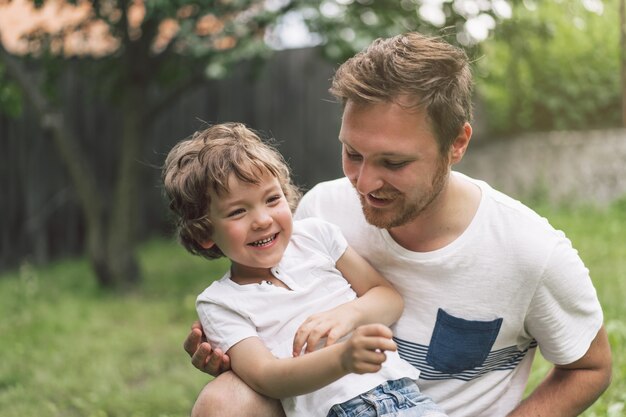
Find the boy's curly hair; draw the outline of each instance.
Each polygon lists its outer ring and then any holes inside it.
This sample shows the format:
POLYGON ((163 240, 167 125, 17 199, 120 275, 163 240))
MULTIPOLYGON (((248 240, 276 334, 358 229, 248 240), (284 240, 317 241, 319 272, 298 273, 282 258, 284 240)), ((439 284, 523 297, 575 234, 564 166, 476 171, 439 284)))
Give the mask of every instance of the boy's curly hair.
POLYGON ((294 211, 300 196, 300 190, 292 183, 289 167, 280 153, 270 144, 262 141, 256 132, 239 123, 224 123, 211 126, 205 130, 194 133, 191 138, 182 141, 175 145, 166 157, 162 173, 163 182, 170 209, 175 213, 178 238, 182 245, 193 254, 212 259, 224 256, 220 249, 215 246, 208 249, 203 248, 200 243, 211 239, 213 227, 209 215, 211 201, 210 190, 218 195, 228 191, 228 179, 232 173, 240 180, 252 184, 258 184, 262 175, 268 173, 278 179, 290 207, 294 211))

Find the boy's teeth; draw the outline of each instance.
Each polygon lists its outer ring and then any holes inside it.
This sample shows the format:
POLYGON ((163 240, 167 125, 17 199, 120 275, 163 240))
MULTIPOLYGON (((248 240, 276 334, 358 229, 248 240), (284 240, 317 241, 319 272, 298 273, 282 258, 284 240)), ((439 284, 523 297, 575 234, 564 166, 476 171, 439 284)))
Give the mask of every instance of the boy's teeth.
POLYGON ((273 236, 262 240, 257 241, 252 243, 252 245, 256 246, 260 246, 266 244, 270 242, 275 238, 273 236))

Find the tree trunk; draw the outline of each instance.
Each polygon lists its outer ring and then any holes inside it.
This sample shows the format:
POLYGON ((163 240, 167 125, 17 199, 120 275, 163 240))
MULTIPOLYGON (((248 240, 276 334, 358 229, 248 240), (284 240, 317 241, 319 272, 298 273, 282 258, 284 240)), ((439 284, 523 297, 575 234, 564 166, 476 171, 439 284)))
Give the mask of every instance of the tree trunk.
POLYGON ((145 88, 141 85, 128 85, 123 98, 122 110, 123 114, 122 133, 122 142, 118 152, 120 159, 114 194, 115 205, 111 207, 111 214, 108 229, 107 251, 109 258, 109 263, 120 286, 125 287, 133 287, 141 281, 140 270, 135 254, 137 243, 135 219, 138 219, 138 189, 140 181, 140 174, 139 169, 141 148, 144 131, 142 123, 143 117, 142 105, 146 102, 145 88))
POLYGON ((120 150, 121 160, 116 189, 114 196, 103 196, 97 184, 95 172, 81 148, 79 140, 67 124, 66 119, 58 106, 53 106, 38 87, 37 78, 25 69, 24 65, 6 51, 0 43, 0 58, 5 64, 8 73, 17 83, 26 99, 36 111, 42 128, 50 131, 62 162, 66 168, 75 191, 86 225, 86 252, 100 286, 110 290, 128 289, 140 282, 139 269, 135 253, 136 244, 133 221, 136 214, 137 165, 141 141, 140 115, 128 109, 139 108, 136 103, 141 99, 141 95, 134 94, 125 109, 126 113, 123 138, 123 145, 120 150), (105 215, 104 201, 111 201, 111 215, 105 215))

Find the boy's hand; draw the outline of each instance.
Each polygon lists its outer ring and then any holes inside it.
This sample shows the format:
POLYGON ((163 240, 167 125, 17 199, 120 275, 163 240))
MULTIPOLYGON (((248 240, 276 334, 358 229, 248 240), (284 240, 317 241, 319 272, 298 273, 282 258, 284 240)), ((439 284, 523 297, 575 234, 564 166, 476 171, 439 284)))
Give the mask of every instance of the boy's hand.
POLYGON ((341 356, 341 365, 348 372, 360 374, 376 372, 381 369, 381 365, 386 359, 385 351, 394 351, 398 348, 392 338, 392 331, 387 327, 381 324, 369 324, 358 327, 352 335, 345 343, 345 349, 341 356))
POLYGON ((293 344, 293 356, 296 357, 302 353, 302 349, 306 347, 305 353, 309 353, 321 347, 319 344, 322 339, 326 338, 325 346, 333 345, 337 340, 353 331, 355 326, 354 321, 349 315, 344 312, 341 314, 334 309, 325 312, 314 314, 306 319, 296 332, 293 344))
POLYGON ((209 374, 215 377, 224 372, 230 370, 230 358, 219 349, 213 350, 209 343, 207 342, 203 332, 202 327, 199 321, 195 321, 192 325, 191 331, 184 342, 184 348, 191 358, 193 366, 201 371, 209 374))

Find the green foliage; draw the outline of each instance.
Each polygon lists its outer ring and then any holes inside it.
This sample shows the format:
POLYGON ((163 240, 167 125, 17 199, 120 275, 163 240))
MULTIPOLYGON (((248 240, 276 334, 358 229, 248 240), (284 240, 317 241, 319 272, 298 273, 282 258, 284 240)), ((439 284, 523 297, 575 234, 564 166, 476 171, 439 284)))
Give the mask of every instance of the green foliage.
MULTIPOLYGON (((85 59, 82 55, 78 61, 89 61, 81 67, 90 77, 99 81, 92 86, 98 94, 103 94, 115 101, 130 83, 141 83, 150 86, 158 96, 188 85, 192 79, 200 80, 206 76, 210 78, 220 78, 226 76, 233 65, 243 60, 266 57, 269 50, 263 39, 263 31, 285 11, 282 7, 272 11, 263 9, 261 0, 216 1, 212 0, 154 0, 142 2, 145 7, 143 17, 138 26, 131 23, 129 2, 116 0, 110 2, 92 1, 93 13, 86 19, 64 27, 63 31, 55 33, 39 30, 28 36, 32 46, 31 55, 39 63, 40 71, 47 73, 46 78, 57 79, 58 69, 68 59, 62 41, 68 34, 81 33, 95 21, 106 23, 108 31, 119 46, 115 51, 102 55, 96 53, 94 59, 85 59), (163 42, 162 24, 174 22, 177 26, 168 42, 163 42)), ((32 0, 38 6, 42 6, 44 2, 32 0)), ((69 0, 68 3, 77 4, 76 0, 69 0)), ((290 7, 291 2, 287 2, 286 8, 290 7)))
POLYGON ((487 122, 492 133, 499 134, 513 134, 520 131, 579 130, 617 126, 620 124, 619 35, 619 23, 616 0, 604 1, 604 11, 602 15, 587 11, 580 1, 567 2, 563 1, 534 2, 536 10, 529 10, 521 3, 514 8, 514 18, 504 22, 496 28, 494 37, 482 44, 483 55, 476 65, 477 88, 486 105, 487 122))
POLYGON ((341 62, 368 46, 375 38, 392 36, 409 31, 415 31, 436 36, 441 36, 453 44, 461 44, 471 52, 475 47, 474 41, 468 36, 464 24, 471 18, 480 14, 491 16, 495 23, 500 20, 491 5, 484 4, 474 13, 462 12, 455 4, 461 1, 452 1, 442 2, 441 9, 444 21, 435 23, 424 18, 419 11, 424 2, 419 0, 340 0, 328 0, 320 2, 304 2, 303 13, 306 22, 311 31, 321 36, 323 50, 326 56, 334 62, 341 62))
MULTIPOLYGON (((3 417, 75 416, 98 417, 132 416, 141 417, 165 416, 178 417, 188 416, 196 395, 209 378, 194 369, 181 345, 195 316, 194 303, 196 295, 227 268, 226 260, 208 261, 189 255, 175 243, 156 240, 143 245, 140 252, 141 262, 146 273, 142 287, 128 296, 114 296, 98 289, 86 260, 58 262, 41 268, 25 264, 17 271, 0 276, 0 394, 0 409, 3 417)), ((626 358, 621 353, 626 342, 626 256, 626 203, 619 202, 606 209, 586 207, 558 208, 542 205, 536 208, 557 228, 565 230, 590 270, 605 312, 605 320, 613 350, 614 373, 612 386, 583 417, 616 417, 622 415, 626 400, 626 358)), ((528 390, 533 388, 549 368, 549 364, 538 357, 528 390)))
POLYGON ((22 98, 19 89, 5 74, 5 69, 0 61, 0 113, 3 113, 11 117, 18 117, 22 110, 22 98))

